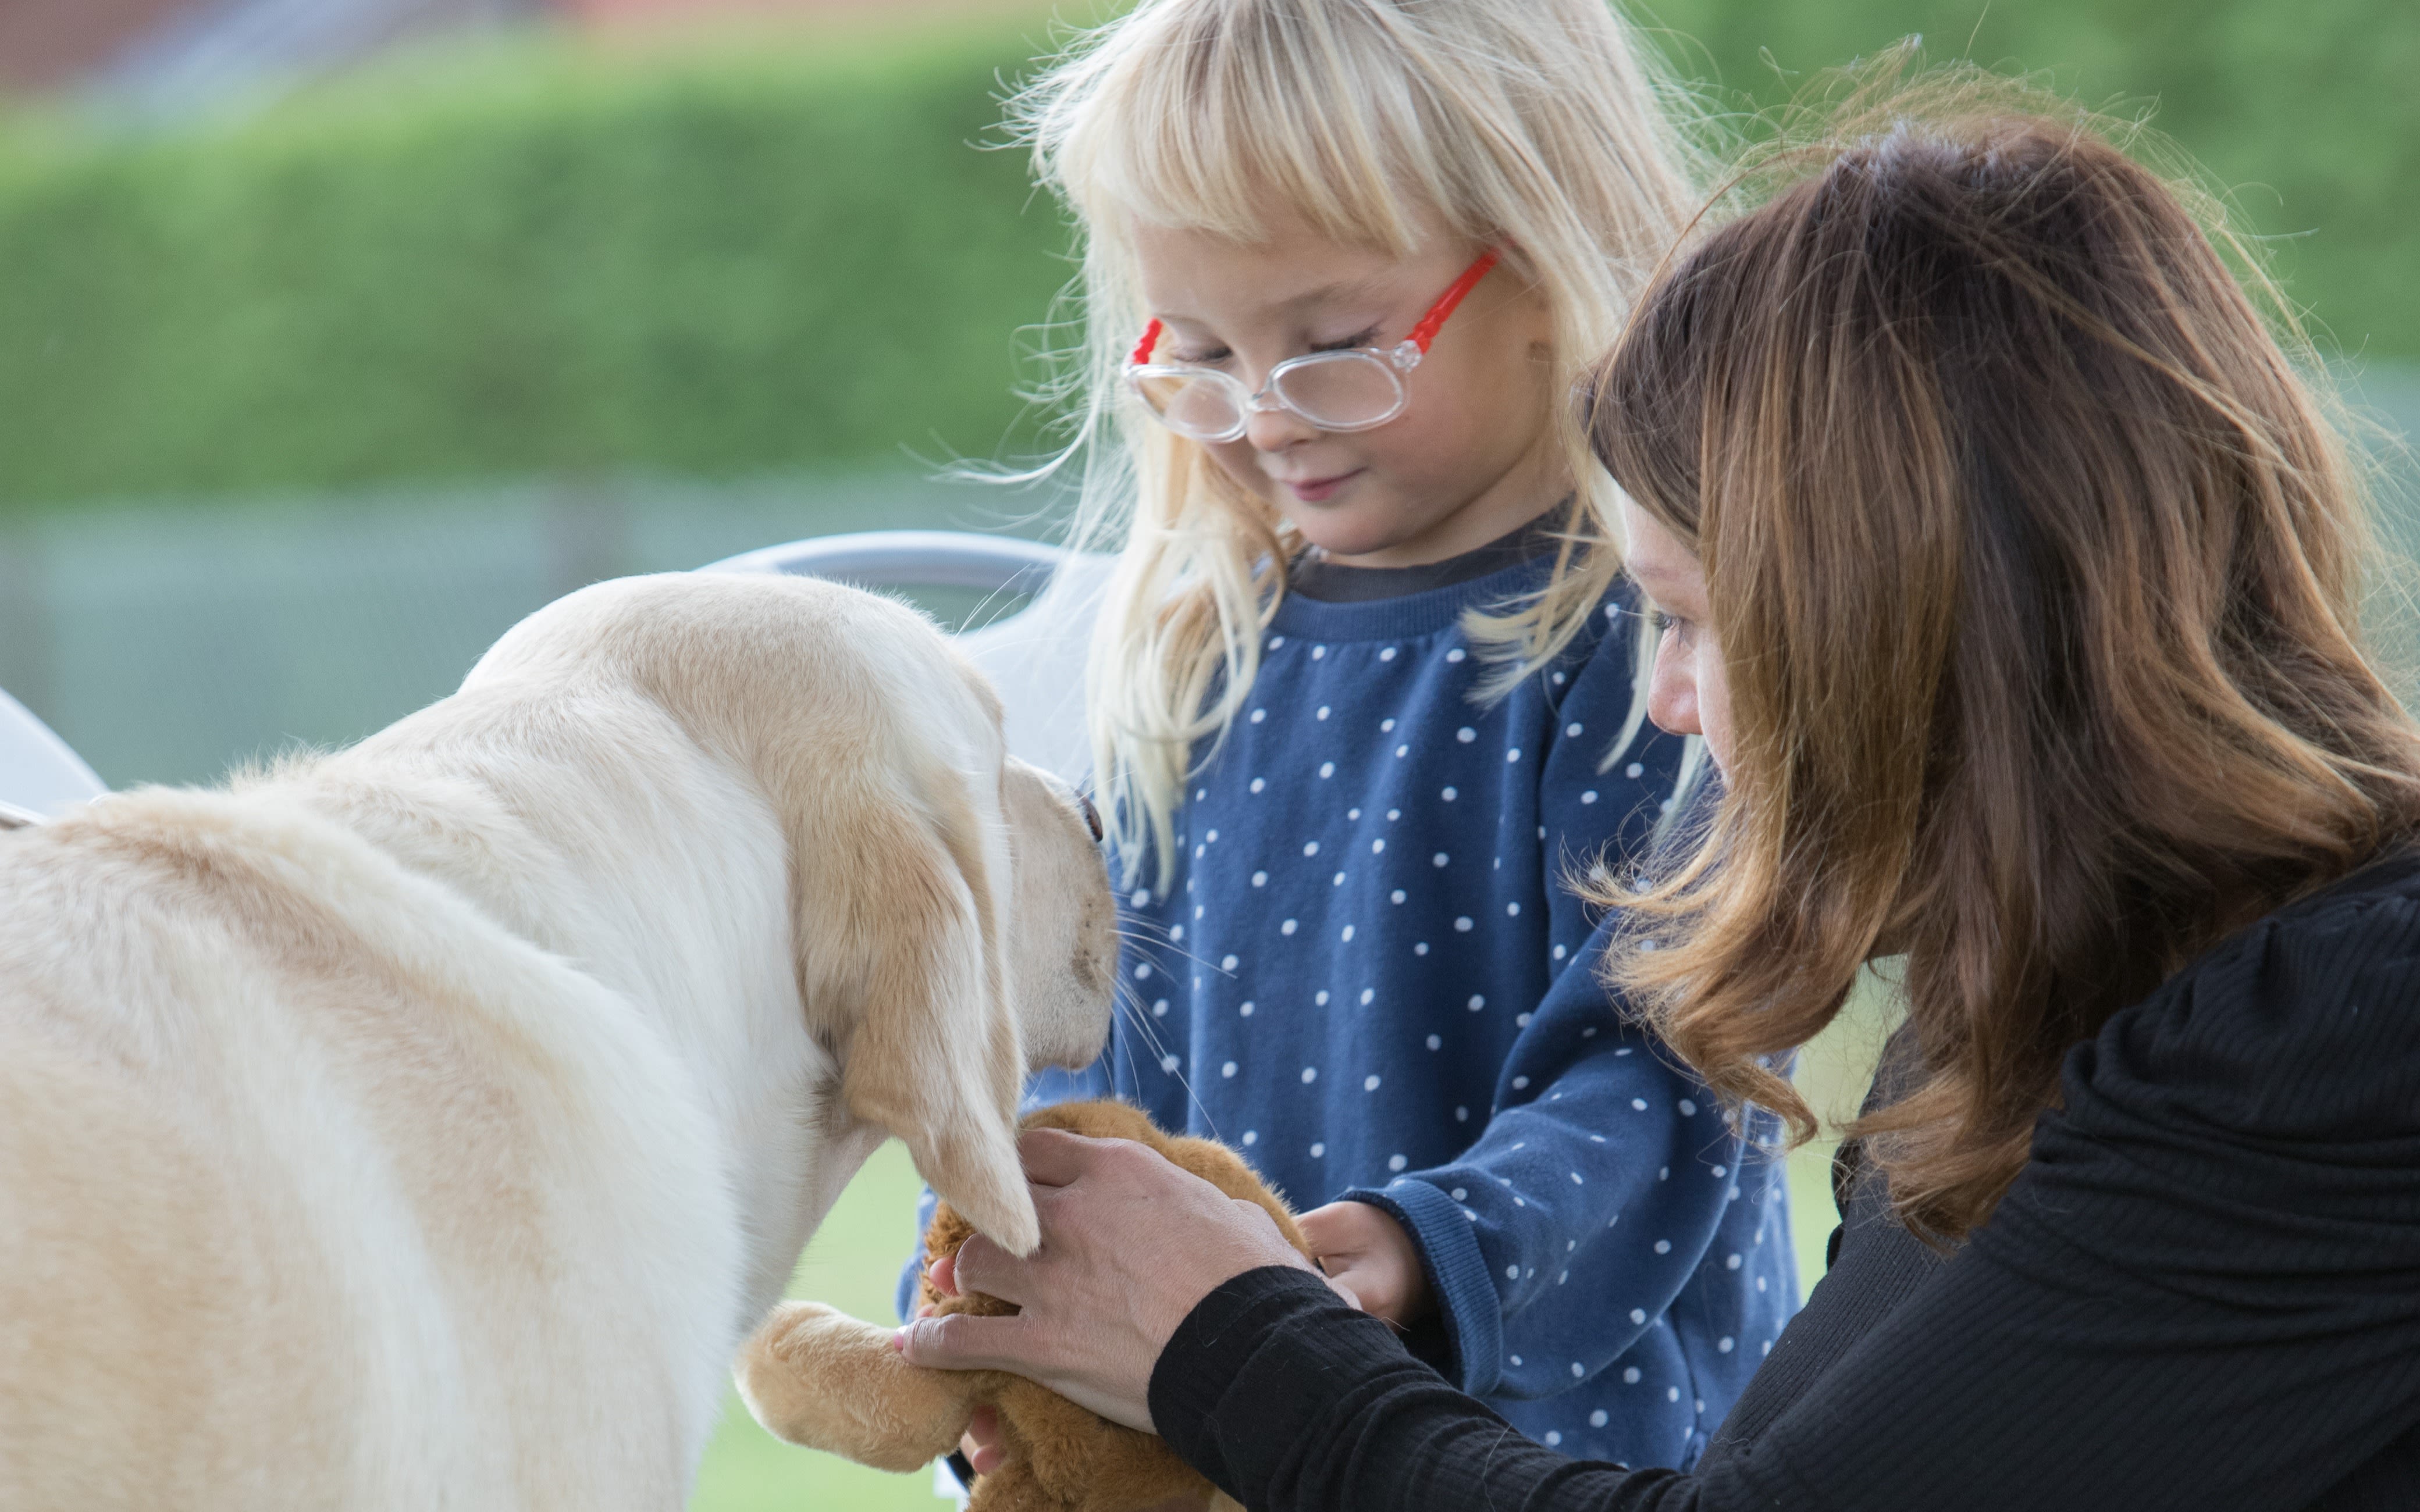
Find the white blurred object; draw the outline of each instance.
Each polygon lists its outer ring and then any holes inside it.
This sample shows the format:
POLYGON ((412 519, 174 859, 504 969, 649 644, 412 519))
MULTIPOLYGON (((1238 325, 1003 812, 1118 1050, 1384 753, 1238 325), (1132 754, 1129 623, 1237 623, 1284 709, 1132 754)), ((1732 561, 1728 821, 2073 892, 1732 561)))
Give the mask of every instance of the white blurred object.
POLYGON ((1013 754, 1078 785, 1091 770, 1083 714, 1085 670, 1090 635, 1114 559, 1008 537, 933 530, 862 532, 806 539, 728 558, 700 570, 781 573, 825 578, 877 588, 954 587, 993 594, 1033 595, 1024 610, 1007 620, 962 634, 957 642, 996 685, 1004 704, 1007 745, 1013 754))
POLYGON ((6 693, 0 690, 0 827, 15 827, 102 795, 107 788, 86 764, 41 720, 6 693))

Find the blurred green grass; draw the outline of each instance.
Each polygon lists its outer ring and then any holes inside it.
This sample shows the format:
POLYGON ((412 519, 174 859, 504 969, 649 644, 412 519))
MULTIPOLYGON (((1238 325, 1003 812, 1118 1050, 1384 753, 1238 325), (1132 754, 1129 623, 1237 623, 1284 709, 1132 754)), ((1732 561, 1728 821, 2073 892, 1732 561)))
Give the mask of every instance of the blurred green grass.
POLYGON ((1869 970, 1862 975, 1848 1003, 1826 1029, 1799 1052, 1793 1081, 1821 1121, 1820 1136, 1789 1155, 1792 1234, 1803 1294, 1822 1277, 1828 1238, 1838 1219, 1830 1181, 1830 1161, 1838 1142, 1833 1132, 1856 1115, 1887 1037, 1902 1014, 1892 990, 1869 970))
MULTIPOLYGON (((756 1425, 735 1392, 726 1392, 722 1422, 706 1455, 690 1505, 692 1512, 927 1512, 945 1505, 934 1496, 928 1471, 896 1476, 775 1440, 756 1425)), ((921 1184, 904 1146, 895 1141, 884 1145, 852 1181, 809 1245, 791 1281, 788 1295, 824 1302, 861 1319, 884 1322, 893 1319, 892 1286, 915 1235, 914 1210, 921 1184)))

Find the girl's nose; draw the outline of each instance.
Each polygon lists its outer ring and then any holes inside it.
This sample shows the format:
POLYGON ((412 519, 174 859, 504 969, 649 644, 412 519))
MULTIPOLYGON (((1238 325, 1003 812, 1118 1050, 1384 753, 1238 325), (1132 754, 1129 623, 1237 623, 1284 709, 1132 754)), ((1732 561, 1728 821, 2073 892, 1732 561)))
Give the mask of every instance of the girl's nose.
POLYGON ((1247 419, 1246 439, 1252 447, 1264 453, 1273 453, 1320 435, 1316 428, 1286 409, 1274 408, 1253 411, 1247 419))

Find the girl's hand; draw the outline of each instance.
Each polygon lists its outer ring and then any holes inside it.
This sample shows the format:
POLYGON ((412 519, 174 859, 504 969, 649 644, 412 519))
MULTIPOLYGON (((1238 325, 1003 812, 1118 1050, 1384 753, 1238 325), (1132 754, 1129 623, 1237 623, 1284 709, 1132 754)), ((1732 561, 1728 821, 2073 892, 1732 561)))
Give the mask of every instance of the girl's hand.
POLYGON ((1397 1220, 1382 1209, 1364 1202, 1348 1200, 1332 1203, 1299 1216, 1299 1227, 1337 1289, 1356 1301, 1360 1309, 1399 1327, 1408 1327, 1433 1310, 1433 1301, 1417 1247, 1397 1220))
POLYGON ((978 1290, 1015 1304, 1022 1310, 1014 1317, 953 1316, 917 1319, 899 1333, 900 1346, 910 1364, 935 1368, 1000 1368, 1031 1378, 1107 1418, 1150 1431, 1148 1397, 1151 1374, 1169 1338, 1203 1296, 1234 1275, 1271 1264, 1309 1268, 1258 1205, 1233 1199, 1140 1145, 1044 1129, 1025 1132, 1018 1145, 1041 1225, 1042 1242, 1032 1257, 1020 1261, 978 1235, 962 1247, 947 1279, 952 1288, 978 1290))

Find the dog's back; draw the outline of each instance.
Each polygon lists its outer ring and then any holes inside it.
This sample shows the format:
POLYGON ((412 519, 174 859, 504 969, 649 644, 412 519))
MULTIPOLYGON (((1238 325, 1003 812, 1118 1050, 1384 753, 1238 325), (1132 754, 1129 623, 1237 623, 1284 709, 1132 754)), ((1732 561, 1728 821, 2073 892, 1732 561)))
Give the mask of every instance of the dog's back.
POLYGON ((610 1178, 622 1142, 563 1074, 638 1027, 597 985, 493 927, 456 894, 407 871, 272 782, 241 794, 147 792, 113 799, 72 819, 0 838, 0 1504, 11 1507, 558 1504, 611 1484, 612 1501, 675 1504, 686 1474, 682 1425, 632 1422, 597 1464, 597 1435, 547 1420, 587 1396, 549 1387, 567 1371, 659 1383, 674 1362, 635 1356, 627 1341, 654 1332, 566 1327, 561 1288, 589 1285, 642 1308, 647 1288, 614 1273, 612 1242, 586 1255, 561 1208, 586 1170, 610 1178))
POLYGON ((904 1138, 925 1174, 1001 1237, 1037 1231, 1014 1145, 1016 1093, 1030 1069, 1089 1063, 1107 1036, 1115 911, 1079 801, 1003 752, 998 702, 931 623, 900 605, 830 583, 673 575, 596 585, 533 615, 480 660, 458 692, 345 751, 287 764, 217 792, 137 791, 0 840, 0 1507, 675 1506, 719 1414, 732 1350, 774 1300, 845 1181, 883 1137, 904 1138))

